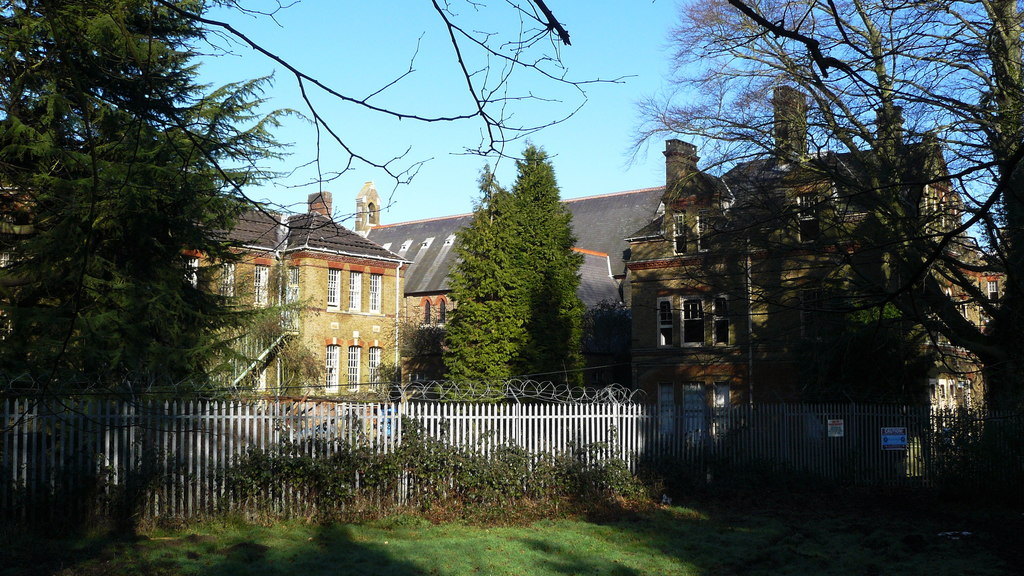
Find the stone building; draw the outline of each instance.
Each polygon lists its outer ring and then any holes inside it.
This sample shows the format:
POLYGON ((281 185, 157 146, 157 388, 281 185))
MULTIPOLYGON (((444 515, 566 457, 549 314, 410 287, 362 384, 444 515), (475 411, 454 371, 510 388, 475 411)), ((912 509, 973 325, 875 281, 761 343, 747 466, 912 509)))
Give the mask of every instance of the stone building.
MULTIPOLYGON (((379 215, 367 208, 381 205, 375 191, 364 185, 356 200, 356 232, 411 263, 405 276, 405 294, 401 315, 423 334, 439 337, 448 314, 456 305, 450 298, 449 274, 456 260, 455 243, 456 233, 471 222, 472 214, 467 214, 390 224, 380 223, 379 215)), ((575 249, 584 258, 578 295, 588 308, 599 306, 628 306, 629 296, 626 263, 629 257, 626 236, 647 221, 657 211, 664 190, 659 187, 562 200, 572 215, 573 232, 576 237, 575 249)), ((589 368, 585 382, 595 386, 628 382, 628 336, 619 339, 606 338, 586 343, 584 353, 589 368)), ((439 346, 428 345, 405 359, 404 377, 415 379, 436 379, 444 376, 439 346)))
POLYGON ((275 313, 243 340, 250 363, 235 370, 234 382, 254 381, 256 388, 288 394, 316 394, 367 397, 381 390, 389 368, 399 365, 398 344, 402 322, 404 276, 410 262, 332 221, 330 192, 310 194, 307 214, 289 215, 259 210, 247 212, 227 237, 243 255, 239 263, 223 265, 216 288, 221 294, 238 298, 241 304, 257 307, 281 306, 282 314, 275 313))
MULTIPOLYGON (((666 143, 666 183, 660 209, 647 224, 629 236, 630 256, 627 263, 632 293, 632 360, 634 384, 648 392, 648 398, 667 406, 681 403, 696 410, 745 402, 772 402, 802 400, 927 401, 955 387, 961 400, 981 397, 976 362, 963 350, 929 337, 922 327, 882 310, 873 314, 857 308, 899 282, 900 271, 887 252, 899 236, 879 215, 876 199, 834 174, 855 176, 864 169, 849 155, 822 153, 812 156, 806 151, 806 103, 796 90, 781 88, 775 93, 775 152, 763 158, 740 163, 719 178, 699 169, 696 146, 673 139, 666 143), (883 370, 884 379, 856 378, 883 370), (884 374, 884 362, 889 362, 893 372, 884 374)), ((925 143, 906 146, 907 159, 924 177, 896 192, 910 208, 901 223, 925 233, 948 233, 960 220, 961 201, 950 187, 939 147, 925 143)), ((948 286, 947 297, 962 303, 965 316, 978 323, 977 306, 948 286)), ((977 250, 963 237, 959 250, 977 250)), ((997 290, 997 278, 981 280, 997 290)))

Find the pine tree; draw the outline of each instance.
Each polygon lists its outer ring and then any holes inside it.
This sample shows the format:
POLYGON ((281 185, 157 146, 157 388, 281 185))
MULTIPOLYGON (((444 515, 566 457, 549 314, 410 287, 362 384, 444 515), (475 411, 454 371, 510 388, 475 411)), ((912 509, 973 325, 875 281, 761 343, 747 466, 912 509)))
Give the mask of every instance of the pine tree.
MULTIPOLYGON (((204 35, 193 19, 146 0, 67 0, 60 2, 24 0, 7 3, 0 11, 0 209, 4 220, 31 223, 27 234, 4 236, 1 251, 11 253, 11 263, 0 275, 0 309, 9 327, 0 354, 0 373, 54 383, 69 376, 105 387, 138 376, 165 382, 201 379, 212 356, 223 346, 223 328, 243 319, 204 287, 202 269, 195 275, 189 268, 196 255, 215 261, 233 258, 220 234, 247 205, 237 189, 260 175, 254 163, 274 153, 268 131, 277 120, 255 115, 261 81, 251 81, 211 91, 197 82, 190 44, 204 35)), ((202 2, 181 2, 178 7, 200 13, 202 2)))
POLYGON ((470 226, 460 232, 456 249, 460 259, 452 275, 452 295, 457 304, 448 328, 445 359, 450 378, 462 382, 503 380, 514 376, 580 384, 582 316, 583 306, 576 293, 582 256, 572 251, 575 240, 571 228, 571 216, 561 203, 552 165, 542 150, 530 145, 517 165, 518 177, 510 192, 499 187, 488 170, 481 179, 482 198, 470 226))

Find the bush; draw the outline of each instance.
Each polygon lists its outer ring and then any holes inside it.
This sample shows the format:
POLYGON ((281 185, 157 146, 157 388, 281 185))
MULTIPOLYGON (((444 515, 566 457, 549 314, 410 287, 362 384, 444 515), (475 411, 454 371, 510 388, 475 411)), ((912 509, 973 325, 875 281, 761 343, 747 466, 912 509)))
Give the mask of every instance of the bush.
POLYGON ((593 505, 618 499, 632 499, 645 494, 643 487, 621 459, 609 456, 612 451, 605 444, 576 447, 565 455, 533 454, 516 445, 496 447, 487 454, 480 450, 460 447, 426 435, 412 421, 404 423, 404 440, 395 452, 381 453, 368 447, 319 445, 284 444, 268 451, 252 450, 239 457, 225 473, 222 479, 228 496, 225 511, 242 512, 250 517, 299 516, 322 520, 334 520, 380 518, 405 508, 461 510, 496 518, 513 508, 555 509, 564 502, 593 505), (314 447, 319 454, 333 453, 328 457, 309 457, 314 447))

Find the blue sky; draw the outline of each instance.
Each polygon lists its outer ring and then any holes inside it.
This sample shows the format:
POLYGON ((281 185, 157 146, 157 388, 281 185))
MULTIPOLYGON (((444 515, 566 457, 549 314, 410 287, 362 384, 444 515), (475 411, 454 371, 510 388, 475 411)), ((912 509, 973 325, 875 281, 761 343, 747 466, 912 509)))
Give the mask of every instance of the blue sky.
MULTIPOLYGON (((548 0, 548 5, 571 34, 572 46, 558 48, 569 78, 584 80, 626 77, 620 82, 587 86, 584 107, 569 120, 528 137, 552 156, 563 199, 662 185, 664 176, 660 141, 631 161, 632 144, 637 126, 636 100, 660 92, 670 71, 669 31, 676 21, 677 0, 645 0, 633 2, 548 0)), ((368 96, 412 68, 413 72, 371 100, 377 105, 423 115, 443 115, 464 112, 470 104, 443 26, 427 0, 366 2, 304 0, 278 12, 275 20, 214 13, 306 73, 347 95, 368 96)), ((278 133, 279 140, 291 143, 290 156, 273 169, 293 173, 246 192, 253 198, 301 212, 307 195, 322 188, 333 192, 336 213, 342 220, 351 214, 355 195, 366 181, 374 181, 387 206, 381 217, 382 224, 470 212, 479 196, 476 181, 485 162, 492 163, 502 184, 511 185, 515 175, 513 161, 462 154, 480 141, 481 122, 429 123, 399 121, 314 93, 318 109, 352 149, 379 162, 404 154, 393 165, 397 171, 422 161, 411 183, 398 185, 384 172, 357 162, 322 187, 314 182, 321 177, 331 177, 345 168, 346 157, 334 143, 316 144, 317 133, 308 123, 292 118, 278 133)), ((236 44, 232 54, 204 59, 203 79, 213 85, 274 73, 276 80, 267 93, 270 107, 305 110, 294 80, 263 56, 236 44)), ((511 96, 534 94, 551 101, 515 100, 505 109, 514 123, 541 124, 572 112, 585 98, 535 75, 518 75, 509 82, 511 96)), ((509 18, 508 3, 493 0, 475 13, 468 4, 451 3, 461 10, 458 22, 470 28, 514 35, 519 23, 509 18)), ((526 142, 515 142, 505 150, 512 155, 522 151, 526 142)), ((247 0, 246 7, 260 7, 267 0, 247 0)))

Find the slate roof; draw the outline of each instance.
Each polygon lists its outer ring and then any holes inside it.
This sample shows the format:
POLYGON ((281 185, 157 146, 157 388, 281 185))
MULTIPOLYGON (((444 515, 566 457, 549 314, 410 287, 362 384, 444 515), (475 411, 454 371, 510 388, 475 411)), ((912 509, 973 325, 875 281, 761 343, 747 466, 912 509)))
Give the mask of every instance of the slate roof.
MULTIPOLYGON (((663 187, 656 187, 566 200, 562 201, 572 214, 572 227, 577 240, 576 247, 584 252, 584 265, 581 271, 581 285, 578 293, 585 304, 592 305, 606 299, 619 300, 619 282, 610 276, 625 274, 625 258, 628 248, 627 235, 650 221, 660 206, 663 187)), ((369 231, 368 238, 412 263, 406 277, 406 294, 437 293, 449 290, 448 273, 455 263, 454 234, 471 222, 471 213, 447 217, 376 226, 369 231)))
POLYGON ((242 215, 235 226, 228 234, 228 239, 242 246, 254 249, 291 251, 302 250, 321 251, 350 256, 392 261, 402 261, 400 257, 377 244, 317 213, 286 215, 272 212, 252 210, 242 215))

